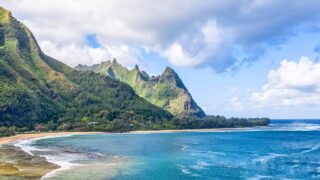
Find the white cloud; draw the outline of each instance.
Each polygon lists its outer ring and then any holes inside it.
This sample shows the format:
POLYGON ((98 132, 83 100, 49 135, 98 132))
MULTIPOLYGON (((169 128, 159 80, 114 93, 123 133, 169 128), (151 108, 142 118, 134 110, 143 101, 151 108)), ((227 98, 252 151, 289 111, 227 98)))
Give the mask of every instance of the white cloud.
POLYGON ((118 61, 125 65, 129 66, 135 64, 139 63, 139 54, 135 48, 130 47, 126 45, 111 46, 107 46, 96 48, 89 47, 88 45, 84 45, 80 46, 76 44, 68 44, 61 46, 54 44, 49 41, 40 41, 39 43, 43 50, 49 55, 59 60, 64 60, 62 61, 71 66, 75 66, 79 64, 96 64, 102 61, 109 60, 114 57, 116 57, 118 61), (136 54, 133 57, 132 54, 136 54))
POLYGON ((62 47, 57 44, 50 41, 40 41, 39 43, 42 48, 46 53, 47 54, 57 59, 62 60, 69 65, 74 66, 78 64, 93 64, 93 63, 102 59, 106 59, 108 56, 105 51, 100 48, 97 49, 91 48, 88 46, 79 46, 76 44, 67 44, 62 46, 62 47))
POLYGON ((240 111, 244 109, 244 105, 242 101, 241 101, 239 97, 233 97, 229 100, 229 105, 230 103, 231 107, 238 111, 240 111))
POLYGON ((193 64, 197 64, 199 63, 194 60, 188 53, 184 51, 180 44, 181 43, 175 42, 165 51, 164 55, 167 57, 168 57, 169 61, 174 64, 177 65, 187 66, 193 64))
POLYGON ((286 60, 282 61, 279 68, 275 70, 270 70, 268 77, 268 83, 264 85, 260 92, 253 93, 252 97, 252 101, 258 105, 277 106, 308 105, 320 105, 320 62, 313 62, 306 57, 302 57, 299 62, 297 62, 286 60))
POLYGON ((147 49, 167 58, 173 64, 180 66, 209 66, 220 72, 241 64, 245 61, 254 61, 265 51, 268 46, 281 44, 292 35, 297 33, 297 27, 312 26, 318 22, 320 3, 312 0, 301 0, 295 1, 285 0, 281 1, 269 0, 226 1, 210 0, 204 0, 200 2, 195 0, 165 0, 161 1, 139 0, 107 0, 10 0, 0 0, 0 4, 9 9, 30 28, 40 42, 41 47, 51 55, 71 65, 80 63, 90 64, 94 62, 105 60, 100 58, 114 58, 111 56, 124 52, 118 60, 126 65, 131 65, 139 60, 141 53, 139 49, 147 49), (92 50, 84 39, 87 34, 96 34, 101 47, 97 50, 92 50), (68 49, 72 53, 66 53, 68 49))
POLYGON ((218 46, 221 45, 223 37, 221 31, 217 25, 216 21, 209 21, 201 27, 196 28, 196 33, 192 31, 184 34, 181 34, 177 42, 175 42, 164 51, 164 54, 172 64, 180 66, 191 66, 198 65, 202 63, 212 57, 217 53, 218 46))

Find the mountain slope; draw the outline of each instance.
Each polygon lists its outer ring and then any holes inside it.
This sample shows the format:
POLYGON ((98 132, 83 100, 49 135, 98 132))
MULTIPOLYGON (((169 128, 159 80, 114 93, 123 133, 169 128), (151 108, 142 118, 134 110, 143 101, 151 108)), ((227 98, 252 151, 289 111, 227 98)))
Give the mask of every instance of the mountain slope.
MULTIPOLYGON (((168 112, 149 103, 135 94, 134 90, 129 86, 121 82, 107 76, 102 76, 92 72, 88 72, 78 71, 44 54, 39 47, 30 30, 12 16, 10 12, 0 7, 0 125, 24 127, 24 126, 31 127, 35 124, 53 122, 59 125, 68 125, 69 128, 75 128, 85 121, 92 121, 105 122, 109 121, 122 120, 142 125, 147 123, 172 119, 172 115, 168 112)), ((129 124, 123 123, 120 125, 127 125, 129 124)))
POLYGON ((204 117, 205 113, 196 103, 178 75, 174 70, 168 67, 165 70, 160 76, 156 76, 150 77, 145 71, 141 71, 138 66, 137 66, 131 71, 116 62, 115 58, 112 62, 110 61, 103 62, 100 64, 96 64, 92 66, 78 65, 76 69, 88 71, 92 71, 97 72, 104 75, 107 75, 115 79, 117 79, 130 85, 135 91, 138 95, 146 99, 151 103, 168 111, 175 115, 184 115, 191 116, 204 117))

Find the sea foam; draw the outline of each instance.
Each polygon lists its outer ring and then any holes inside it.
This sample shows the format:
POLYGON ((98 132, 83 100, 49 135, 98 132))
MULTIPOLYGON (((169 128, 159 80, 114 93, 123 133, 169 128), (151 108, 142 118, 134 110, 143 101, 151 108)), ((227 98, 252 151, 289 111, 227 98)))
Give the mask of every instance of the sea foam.
POLYGON ((35 146, 34 147, 34 142, 39 140, 46 139, 64 137, 73 136, 71 135, 63 135, 61 136, 53 136, 37 138, 28 139, 19 141, 14 144, 13 145, 20 148, 25 152, 30 155, 34 156, 35 155, 46 158, 47 161, 54 164, 59 165, 57 166, 61 167, 49 173, 42 177, 42 179, 47 179, 53 177, 59 173, 66 170, 79 166, 82 164, 74 163, 74 161, 81 160, 82 156, 78 154, 64 153, 58 151, 60 150, 55 149, 43 148, 39 148, 35 146), (43 152, 48 152, 46 153, 43 152))

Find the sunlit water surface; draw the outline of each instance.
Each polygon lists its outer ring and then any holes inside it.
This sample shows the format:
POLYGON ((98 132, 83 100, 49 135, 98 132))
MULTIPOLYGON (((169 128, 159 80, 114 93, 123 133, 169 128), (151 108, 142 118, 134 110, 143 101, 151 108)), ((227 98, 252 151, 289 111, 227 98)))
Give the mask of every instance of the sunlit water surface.
POLYGON ((150 134, 109 134, 81 135, 43 139, 35 141, 25 141, 18 144, 27 152, 44 156, 51 162, 59 164, 61 168, 47 175, 43 179, 126 179, 130 180, 151 179, 244 179, 320 179, 320 120, 304 121, 286 121, 273 121, 269 127, 261 127, 244 130, 221 132, 162 133, 150 134))

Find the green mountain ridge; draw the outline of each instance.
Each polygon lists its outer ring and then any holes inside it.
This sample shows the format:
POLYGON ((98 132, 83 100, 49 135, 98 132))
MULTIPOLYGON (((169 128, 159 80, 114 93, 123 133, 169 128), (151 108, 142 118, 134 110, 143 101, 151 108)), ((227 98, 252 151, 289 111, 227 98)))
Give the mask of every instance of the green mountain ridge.
POLYGON ((211 128, 234 127, 242 127, 267 125, 270 121, 266 118, 234 118, 228 119, 222 116, 205 116, 201 109, 193 109, 196 105, 187 91, 180 78, 171 68, 167 68, 161 76, 151 77, 144 71, 140 71, 138 67, 130 71, 115 62, 104 62, 105 66, 99 66, 104 75, 91 71, 81 71, 70 67, 44 54, 40 48, 30 30, 11 15, 9 11, 0 6, 0 136, 6 136, 31 130, 44 131, 54 130, 68 131, 72 130, 81 131, 119 131, 142 130, 211 128), (170 112, 159 107, 154 104, 167 105, 172 112, 181 112, 181 106, 186 110, 192 109, 187 113, 195 116, 173 116, 170 112), (148 95, 154 99, 153 104, 149 102, 136 94, 137 90, 143 94, 148 95), (168 104, 166 100, 158 97, 178 97, 168 104), (129 84, 137 84, 135 91, 129 84), (123 83, 117 79, 125 79, 127 83, 123 83), (180 91, 185 93, 182 96, 178 95, 180 91), (157 95, 151 91, 158 91, 157 95), (188 101, 181 101, 184 97, 188 101), (184 102, 188 102, 186 107, 184 102))
POLYGON ((120 64, 115 59, 112 61, 107 61, 97 64, 91 66, 81 65, 76 66, 75 68, 80 70, 87 71, 93 71, 105 75, 109 76, 113 78, 121 81, 130 85, 135 91, 139 96, 144 98, 151 103, 168 111, 175 115, 204 117, 205 115, 204 111, 199 107, 193 99, 191 95, 178 75, 172 68, 168 67, 165 70, 161 75, 157 76, 149 76, 145 71, 141 71, 137 65, 136 65, 134 69, 130 70, 120 64))
POLYGON ((142 98, 136 95, 133 89, 126 84, 112 78, 91 72, 78 71, 44 54, 38 45, 34 37, 28 28, 12 16, 10 12, 0 6, 0 126, 32 127, 37 124, 52 122, 54 124, 66 129, 72 129, 83 126, 89 121, 103 122, 107 126, 112 126, 111 129, 117 129, 113 126, 119 125, 118 130, 123 126, 146 126, 153 122, 164 122, 171 119, 172 115, 168 112, 151 104, 142 98))

